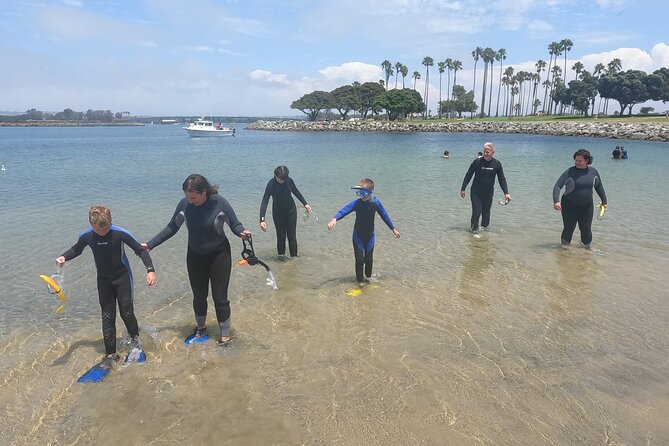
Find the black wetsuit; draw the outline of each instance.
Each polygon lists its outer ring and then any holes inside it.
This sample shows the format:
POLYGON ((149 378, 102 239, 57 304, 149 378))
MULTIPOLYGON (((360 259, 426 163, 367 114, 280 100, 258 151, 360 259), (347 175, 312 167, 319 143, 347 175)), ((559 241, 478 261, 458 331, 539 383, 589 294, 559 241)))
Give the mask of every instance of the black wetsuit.
POLYGON ((509 193, 501 162, 494 158, 487 162, 482 156, 472 162, 466 174, 462 184, 461 191, 465 190, 473 175, 474 178, 470 192, 470 197, 472 205, 471 230, 477 231, 479 227, 479 218, 481 218, 481 227, 489 227, 491 207, 493 199, 495 177, 496 175, 500 186, 505 194, 509 193))
POLYGON ((124 322, 130 336, 135 338, 139 332, 137 320, 134 314, 133 303, 133 277, 129 262, 124 250, 124 244, 128 246, 140 257, 148 272, 154 271, 152 261, 148 253, 134 237, 126 229, 113 225, 105 236, 98 235, 90 228, 80 234, 78 242, 63 254, 66 261, 73 259, 80 255, 85 247, 89 246, 93 254, 97 270, 97 281, 99 300, 102 312, 102 328, 106 354, 116 353, 116 302, 118 302, 120 316, 124 322))
POLYGON ((285 255, 285 250, 286 238, 288 239, 289 251, 292 257, 297 256, 298 248, 296 236, 297 214, 296 207, 292 195, 293 193, 304 206, 307 203, 303 196, 297 188, 294 182, 290 177, 286 177, 283 183, 279 183, 274 176, 267 184, 262 200, 260 210, 260 222, 265 221, 266 211, 270 196, 273 198, 272 211, 277 237, 277 251, 279 255, 285 255))
POLYGON ((577 222, 581 235, 581 240, 584 245, 589 245, 592 240, 592 233, 591 229, 594 210, 592 189, 596 190, 603 204, 607 205, 607 199, 601 179, 598 172, 594 167, 589 166, 583 170, 575 167, 570 167, 558 178, 553 190, 553 203, 561 202, 561 212, 564 226, 561 236, 562 244, 570 244, 577 222), (559 195, 563 186, 565 190, 561 200, 559 195))
POLYGON ((180 201, 168 225, 147 243, 152 250, 173 236, 185 221, 188 231, 187 267, 193 295, 193 308, 198 326, 203 326, 206 319, 209 282, 211 282, 212 296, 222 336, 229 336, 231 310, 228 298, 228 288, 232 263, 230 245, 224 231, 225 221, 235 235, 240 236, 244 228, 237 218, 230 204, 221 195, 213 194, 200 206, 190 205, 185 198, 180 201))
POLYGON ((355 266, 356 278, 359 282, 363 282, 365 277, 369 278, 372 274, 373 260, 373 254, 375 242, 374 222, 375 214, 378 213, 389 228, 393 230, 394 226, 380 200, 375 197, 369 201, 358 199, 351 202, 338 211, 335 216, 336 220, 340 220, 352 212, 356 212, 356 216, 352 238, 355 257, 355 266), (363 274, 363 264, 364 266, 364 277, 363 274))

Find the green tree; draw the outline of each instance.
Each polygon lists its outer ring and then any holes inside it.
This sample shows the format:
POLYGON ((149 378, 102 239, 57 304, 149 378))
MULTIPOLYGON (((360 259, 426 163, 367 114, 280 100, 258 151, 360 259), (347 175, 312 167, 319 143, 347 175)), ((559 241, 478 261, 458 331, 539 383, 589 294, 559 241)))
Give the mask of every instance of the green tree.
POLYGON ((466 92, 464 87, 459 85, 454 85, 453 90, 452 99, 440 102, 440 113, 448 113, 455 112, 461 118, 463 112, 475 112, 478 107, 474 100, 474 94, 473 90, 466 92))
POLYGON ((652 73, 658 76, 661 81, 661 85, 659 95, 652 97, 652 99, 656 100, 660 100, 664 102, 669 101, 669 68, 664 67, 652 73))
MULTIPOLYGON (((446 69, 446 66, 447 62, 438 62, 439 82, 439 103, 441 103, 442 99, 442 76, 446 69)), ((438 116, 441 120, 441 110, 439 107, 438 116)), ((449 60, 451 59, 446 59, 449 60)))
POLYGON ((379 84, 375 82, 367 82, 358 86, 354 86, 357 94, 360 106, 360 114, 362 119, 366 119, 368 115, 369 111, 373 111, 373 105, 374 99, 386 90, 379 84))
POLYGON ((421 75, 418 71, 414 71, 413 76, 412 76, 414 80, 414 84, 413 88, 415 91, 416 87, 416 81, 419 79, 421 79, 421 75))
POLYGON ((419 113, 424 111, 424 104, 421 96, 417 91, 410 89, 394 89, 384 92, 375 98, 373 108, 385 109, 390 121, 394 121, 398 119, 404 119, 410 113, 419 113))
POLYGON ((642 103, 650 99, 649 87, 657 83, 657 77, 654 79, 649 77, 645 72, 638 70, 628 70, 624 72, 617 72, 611 75, 608 74, 599 78, 598 83, 598 88, 603 98, 618 100, 621 108, 619 114, 623 115, 626 109, 629 108, 628 114, 631 115, 633 106, 638 103, 642 103))
POLYGON ((299 99, 293 102, 290 107, 292 109, 297 109, 305 113, 308 121, 315 121, 322 110, 329 110, 333 108, 333 100, 331 94, 325 91, 314 91, 314 92, 306 94, 299 99))
POLYGON ((361 102, 358 94, 357 87, 352 85, 347 85, 334 89, 331 93, 333 104, 333 108, 337 109, 340 115, 342 120, 346 120, 348 113, 351 111, 360 109, 361 102))

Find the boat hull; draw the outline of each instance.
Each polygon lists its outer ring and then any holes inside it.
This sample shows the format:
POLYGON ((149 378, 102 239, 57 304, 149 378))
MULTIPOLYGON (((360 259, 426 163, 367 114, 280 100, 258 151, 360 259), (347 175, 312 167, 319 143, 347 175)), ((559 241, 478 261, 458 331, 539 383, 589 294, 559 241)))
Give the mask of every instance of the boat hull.
POLYGON ((186 128, 186 130, 191 137, 221 137, 234 136, 235 134, 234 129, 208 130, 201 130, 197 129, 195 130, 186 128))

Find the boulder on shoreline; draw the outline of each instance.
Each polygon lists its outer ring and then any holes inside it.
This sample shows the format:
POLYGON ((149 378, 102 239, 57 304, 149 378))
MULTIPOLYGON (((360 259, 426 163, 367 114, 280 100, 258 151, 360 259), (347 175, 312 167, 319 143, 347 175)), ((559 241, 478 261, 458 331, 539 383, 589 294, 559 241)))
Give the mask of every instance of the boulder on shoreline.
POLYGON ((471 122, 467 121, 443 123, 433 123, 401 121, 311 121, 289 120, 275 121, 259 120, 249 125, 247 129, 253 130, 276 131, 353 131, 376 132, 449 132, 533 134, 567 136, 577 136, 654 141, 669 141, 669 123, 601 121, 578 122, 536 121, 471 122))

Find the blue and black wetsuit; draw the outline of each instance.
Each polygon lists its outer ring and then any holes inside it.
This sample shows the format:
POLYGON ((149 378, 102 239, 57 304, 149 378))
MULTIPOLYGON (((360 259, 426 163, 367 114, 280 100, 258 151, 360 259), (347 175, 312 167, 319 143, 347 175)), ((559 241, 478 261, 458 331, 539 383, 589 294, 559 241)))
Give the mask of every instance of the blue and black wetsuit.
POLYGON ((592 233, 591 229, 594 210, 593 195, 592 190, 595 189, 603 204, 607 205, 607 197, 599 173, 594 167, 589 166, 583 170, 575 167, 569 167, 558 179, 553 190, 553 203, 561 202, 561 211, 563 222, 563 230, 561 236, 562 244, 570 244, 577 222, 581 235, 581 242, 588 247, 592 240, 592 233), (565 190, 561 200, 559 195, 563 186, 565 190))
POLYGON ((495 177, 496 175, 500 186, 505 194, 508 194, 508 187, 501 163, 497 159, 493 158, 488 162, 483 157, 477 159, 472 162, 466 174, 462 184, 461 191, 464 191, 473 176, 474 178, 470 192, 470 197, 472 205, 471 228, 473 232, 479 230, 479 218, 481 218, 481 226, 485 228, 489 226, 490 222, 490 214, 493 198, 495 177))
POLYGON ((288 239, 289 251, 292 257, 297 256, 298 250, 296 235, 297 215, 297 210, 292 195, 293 193, 304 206, 307 202, 296 186, 294 182, 290 177, 286 177, 283 183, 276 182, 276 177, 272 177, 267 184, 262 200, 260 210, 260 222, 265 221, 266 212, 270 196, 273 198, 272 211, 277 237, 277 251, 279 255, 284 255, 286 247, 286 238, 288 239))
POLYGON ((363 282, 365 277, 369 278, 372 274, 373 260, 373 254, 375 241, 374 222, 375 214, 378 213, 389 228, 393 230, 394 226, 381 202, 375 196, 369 201, 359 199, 352 201, 335 214, 336 220, 340 220, 352 212, 356 212, 356 217, 352 236, 355 259, 355 266, 356 278, 358 282, 363 282), (364 277, 363 274, 363 264, 364 266, 364 277))
POLYGON ((193 294, 193 307, 198 327, 204 327, 207 313, 207 299, 210 281, 217 318, 222 336, 229 336, 231 310, 228 298, 228 288, 232 266, 230 244, 224 232, 224 226, 226 222, 234 234, 238 236, 245 230, 227 200, 218 194, 213 194, 199 207, 189 203, 185 198, 180 201, 168 225, 147 243, 151 250, 176 234, 182 224, 186 223, 188 234, 187 269, 193 294))
POLYGON ((93 254, 97 270, 97 284, 100 304, 102 312, 102 328, 106 354, 116 353, 116 302, 118 302, 120 316, 124 322, 130 336, 135 338, 139 332, 137 320, 134 314, 133 301, 133 278, 128 259, 125 254, 124 244, 128 246, 140 257, 148 272, 154 271, 152 260, 148 253, 134 237, 131 233, 120 227, 112 225, 110 231, 104 236, 97 235, 91 227, 80 234, 78 242, 63 254, 66 261, 73 259, 80 255, 85 247, 89 246, 93 254))

